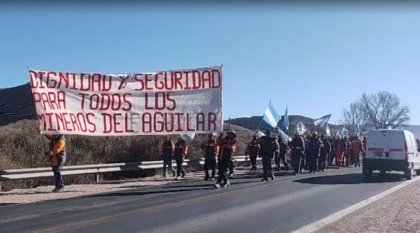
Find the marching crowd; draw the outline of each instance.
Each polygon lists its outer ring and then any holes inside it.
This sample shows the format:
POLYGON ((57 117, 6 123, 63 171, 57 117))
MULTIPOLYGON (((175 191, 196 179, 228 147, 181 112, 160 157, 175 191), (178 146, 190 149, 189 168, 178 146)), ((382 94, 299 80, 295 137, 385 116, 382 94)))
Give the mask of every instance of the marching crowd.
MULTIPOLYGON (((263 177, 261 181, 267 182, 269 178, 275 179, 273 169, 278 171, 281 169, 289 170, 290 164, 293 168, 293 174, 297 175, 307 169, 308 173, 323 172, 328 164, 330 166, 334 163, 338 168, 346 166, 360 166, 360 156, 364 156, 366 147, 366 137, 361 138, 354 136, 349 138, 337 136, 337 138, 327 137, 314 132, 309 136, 304 136, 296 134, 290 142, 283 141, 281 137, 276 137, 272 136, 270 130, 266 130, 265 135, 261 137, 254 135, 251 141, 247 144, 246 153, 249 158, 251 166, 251 172, 256 172, 258 168, 256 165, 257 157, 261 157, 263 168, 263 177), (272 167, 273 158, 276 166, 272 167)), ((234 174, 233 157, 237 150, 237 146, 236 135, 234 131, 230 130, 225 133, 221 133, 216 139, 213 134, 209 134, 207 139, 201 146, 204 156, 205 163, 204 164, 205 180, 214 180, 216 177, 216 167, 217 165, 218 175, 215 185, 217 188, 230 186, 229 177, 234 174)), ((185 173, 182 167, 183 160, 188 153, 188 146, 183 138, 180 136, 175 144, 171 141, 169 137, 165 137, 165 141, 161 145, 161 152, 164 164, 163 175, 165 178, 168 168, 176 179, 184 177, 185 173), (172 167, 172 158, 176 161, 177 168, 175 172, 172 167)))

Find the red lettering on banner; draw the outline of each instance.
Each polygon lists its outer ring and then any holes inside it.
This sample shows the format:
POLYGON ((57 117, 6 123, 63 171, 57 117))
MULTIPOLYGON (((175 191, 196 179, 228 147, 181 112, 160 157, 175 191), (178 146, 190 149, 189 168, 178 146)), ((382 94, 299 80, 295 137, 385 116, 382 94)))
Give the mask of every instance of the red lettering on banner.
POLYGON ((180 86, 179 89, 182 89, 183 88, 182 81, 182 72, 176 71, 174 72, 172 72, 174 79, 173 77, 174 85, 174 89, 178 89, 178 86, 180 86))
MULTIPOLYGON (((164 89, 165 87, 165 82, 161 79, 165 79, 163 77, 163 72, 158 72, 160 73, 155 74, 155 88, 158 90, 164 89), (161 78, 158 76, 162 75, 162 77, 161 78)), ((166 77, 165 78, 166 80, 166 77)))
POLYGON ((150 113, 144 113, 142 117, 142 131, 144 132, 148 132, 150 133, 152 129, 151 122, 152 118, 150 113), (147 131, 146 129, 146 125, 148 129, 147 131))
POLYGON ((91 88, 90 81, 89 83, 90 75, 91 74, 86 74, 82 73, 81 75, 80 73, 80 90, 85 91, 89 91, 91 88))
POLYGON ((200 131, 204 131, 205 130, 205 126, 204 115, 203 113, 197 113, 196 118, 196 130, 200 131))
POLYGON ((29 71, 30 80, 31 88, 37 88, 38 86, 38 84, 36 80, 37 79, 37 75, 36 72, 32 71, 29 71))
POLYGON ((217 116, 215 113, 211 112, 209 112, 208 115, 208 129, 206 129, 210 131, 214 131, 216 130, 216 126, 217 116))
POLYGON ((175 131, 182 132, 183 130, 182 119, 183 113, 174 113, 175 119, 176 117, 177 125, 178 126, 175 130, 175 131))
POLYGON ((119 116, 123 115, 120 113, 116 113, 114 114, 113 115, 113 121, 114 129, 114 133, 122 133, 123 131, 118 129, 118 127, 120 124, 118 117, 119 116))
POLYGON ((199 89, 201 86, 201 76, 199 71, 195 70, 191 73, 193 73, 192 77, 193 79, 193 89, 199 89))
POLYGON ((164 128, 165 121, 166 120, 162 119, 163 118, 163 114, 160 112, 156 112, 154 115, 154 132, 163 132, 164 128), (157 118, 158 114, 161 118, 161 120, 158 120, 157 118))
POLYGON ((153 87, 150 86, 152 81, 152 77, 151 76, 153 75, 149 74, 145 74, 144 76, 145 78, 144 83, 145 81, 145 90, 153 90, 153 87))
POLYGON ((103 129, 102 133, 107 134, 112 133, 113 126, 112 125, 112 115, 104 113, 101 114, 103 118, 103 129))
POLYGON ((66 96, 64 92, 65 91, 60 91, 56 92, 49 92, 43 93, 33 92, 33 98, 35 105, 37 104, 41 104, 44 110, 51 109, 51 110, 55 110, 66 109, 66 96))
POLYGON ((221 74, 219 70, 217 69, 215 69, 211 71, 212 77, 212 84, 211 88, 220 88, 221 86, 221 74))
POLYGON ((119 77, 121 80, 120 84, 118 88, 118 90, 122 90, 121 89, 126 87, 126 82, 130 76, 128 75, 124 76, 119 76, 119 77))
POLYGON ((183 89, 187 90, 191 89, 190 85, 189 84, 189 78, 191 71, 185 71, 183 72, 186 78, 185 79, 185 88, 183 89))

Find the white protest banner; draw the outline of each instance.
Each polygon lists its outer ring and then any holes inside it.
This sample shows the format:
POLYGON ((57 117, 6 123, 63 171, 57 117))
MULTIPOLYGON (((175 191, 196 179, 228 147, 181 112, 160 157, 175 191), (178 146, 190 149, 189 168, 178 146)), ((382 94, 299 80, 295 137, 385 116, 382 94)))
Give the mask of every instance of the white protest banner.
POLYGON ((223 128, 222 85, 222 66, 206 68, 146 73, 118 74, 77 73, 33 70, 29 70, 30 84, 42 134, 55 133, 100 136, 147 135, 179 134, 221 132, 223 128))

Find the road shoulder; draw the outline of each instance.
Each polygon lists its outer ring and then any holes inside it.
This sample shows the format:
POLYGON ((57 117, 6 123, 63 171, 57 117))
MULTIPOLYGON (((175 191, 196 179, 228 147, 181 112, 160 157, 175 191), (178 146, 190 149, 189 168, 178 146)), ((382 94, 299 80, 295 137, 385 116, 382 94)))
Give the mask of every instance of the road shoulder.
POLYGON ((348 233, 371 232, 378 232, 382 233, 389 232, 419 232, 420 226, 420 180, 413 183, 367 206, 354 212, 343 218, 335 222, 328 225, 317 231, 319 233, 345 232, 348 233))

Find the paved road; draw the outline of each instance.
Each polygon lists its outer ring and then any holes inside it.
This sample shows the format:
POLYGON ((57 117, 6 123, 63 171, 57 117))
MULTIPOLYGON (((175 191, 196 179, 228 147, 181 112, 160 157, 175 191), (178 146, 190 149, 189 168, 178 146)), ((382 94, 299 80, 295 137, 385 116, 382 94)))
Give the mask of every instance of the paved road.
POLYGON ((402 176, 393 174, 389 174, 384 177, 375 176, 372 182, 367 183, 363 181, 360 168, 347 168, 343 169, 329 169, 326 173, 312 174, 304 174, 296 177, 279 173, 275 181, 264 183, 259 182, 260 178, 253 175, 239 175, 233 180, 230 187, 218 190, 214 189, 211 182, 197 181, 183 182, 156 188, 138 188, 134 190, 65 200, 51 201, 36 204, 9 206, 0 207, 0 232, 154 232, 242 232, 288 232, 310 223, 358 202, 398 184, 403 181, 402 176))

